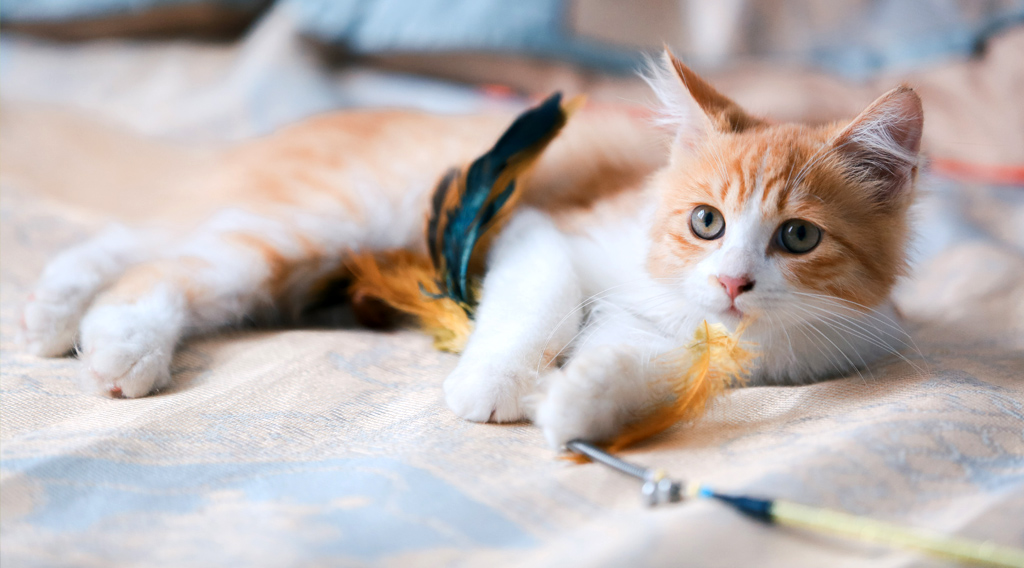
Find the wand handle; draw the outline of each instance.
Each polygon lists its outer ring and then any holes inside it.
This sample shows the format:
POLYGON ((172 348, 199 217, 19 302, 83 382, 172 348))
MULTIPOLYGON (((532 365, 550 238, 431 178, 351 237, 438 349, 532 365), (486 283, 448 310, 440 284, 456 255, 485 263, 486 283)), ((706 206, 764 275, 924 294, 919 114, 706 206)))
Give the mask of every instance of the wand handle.
MULTIPOLYGON (((687 483, 687 491, 690 495, 715 499, 762 521, 830 533, 869 542, 915 550, 965 563, 1011 568, 1024 568, 1024 550, 998 545, 989 541, 984 542, 911 528, 872 519, 781 500, 760 499, 748 496, 719 493, 697 483, 687 483)), ((663 470, 643 467, 623 460, 590 443, 580 440, 572 440, 565 445, 567 449, 644 482, 642 492, 648 505, 682 500, 681 482, 670 480, 663 470)))
POLYGON ((770 516, 775 523, 829 532, 839 535, 864 541, 917 550, 960 562, 1005 567, 1024 568, 1024 550, 998 545, 989 541, 984 542, 911 528, 872 519, 781 500, 772 501, 770 516))

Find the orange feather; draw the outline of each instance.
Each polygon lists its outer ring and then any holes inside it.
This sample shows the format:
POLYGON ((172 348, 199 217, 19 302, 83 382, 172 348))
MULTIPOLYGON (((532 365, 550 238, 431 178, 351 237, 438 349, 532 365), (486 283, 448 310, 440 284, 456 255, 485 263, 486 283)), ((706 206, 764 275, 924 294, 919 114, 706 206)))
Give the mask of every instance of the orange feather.
POLYGON ((750 345, 740 341, 740 336, 749 321, 745 321, 733 335, 722 324, 709 324, 705 320, 698 328, 691 343, 657 358, 654 363, 671 387, 671 400, 655 408, 644 418, 628 425, 618 437, 609 444, 608 450, 614 452, 665 430, 677 422, 696 420, 704 414, 713 400, 722 394, 734 383, 744 384, 750 372, 750 365, 757 355, 749 350, 750 345))
POLYGON ((349 288, 349 296, 379 299, 394 309, 413 316, 422 330, 432 336, 436 349, 457 353, 463 349, 473 328, 472 322, 462 307, 449 297, 429 297, 423 292, 438 296, 440 291, 436 281, 436 273, 427 255, 399 249, 378 253, 352 253, 346 264, 353 277, 353 281, 349 288))

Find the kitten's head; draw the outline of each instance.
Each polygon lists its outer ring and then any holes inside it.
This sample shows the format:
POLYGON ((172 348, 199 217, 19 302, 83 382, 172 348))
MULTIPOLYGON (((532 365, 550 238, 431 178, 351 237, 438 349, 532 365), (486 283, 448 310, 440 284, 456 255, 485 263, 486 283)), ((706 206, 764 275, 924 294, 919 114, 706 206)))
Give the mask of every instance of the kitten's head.
POLYGON ((883 302, 904 270, 908 235, 908 209, 913 197, 923 119, 920 98, 908 87, 898 87, 880 97, 853 121, 820 126, 777 124, 748 114, 667 52, 650 80, 666 109, 667 118, 678 130, 670 162, 655 178, 661 201, 654 222, 648 268, 654 277, 674 280, 689 301, 711 318, 734 323, 743 314, 766 314, 789 320, 814 318, 814 298, 873 308, 883 302))

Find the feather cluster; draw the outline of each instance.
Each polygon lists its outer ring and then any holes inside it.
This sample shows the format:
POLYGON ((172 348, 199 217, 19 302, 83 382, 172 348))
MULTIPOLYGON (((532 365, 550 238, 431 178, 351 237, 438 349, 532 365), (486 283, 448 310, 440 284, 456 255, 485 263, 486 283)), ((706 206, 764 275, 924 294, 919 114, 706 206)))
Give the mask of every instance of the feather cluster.
POLYGON ((681 421, 692 421, 701 417, 714 399, 724 393, 731 385, 744 385, 750 372, 751 364, 757 355, 751 350, 752 346, 739 339, 749 321, 744 321, 735 333, 730 333, 722 324, 710 324, 705 320, 697 329, 693 340, 687 345, 658 357, 653 363, 657 371, 669 385, 670 395, 664 403, 656 406, 643 418, 626 426, 619 436, 610 443, 608 451, 618 451, 636 442, 654 435, 681 421))
POLYGON ((406 250, 393 250, 381 253, 353 253, 347 261, 347 267, 353 279, 348 292, 352 300, 370 298, 382 301, 392 308, 414 318, 421 329, 433 337, 435 349, 457 353, 462 351, 473 329, 472 322, 460 304, 441 293, 436 283, 434 269, 427 256, 406 250))
POLYGON ((550 142, 561 131, 573 109, 583 101, 576 98, 564 107, 561 103, 561 95, 556 93, 537 106, 521 114, 504 133, 492 148, 464 170, 452 168, 441 180, 434 192, 431 214, 427 227, 427 240, 430 258, 437 276, 437 285, 441 294, 457 302, 471 318, 477 299, 471 279, 482 272, 483 257, 496 230, 514 208, 520 194, 517 190, 518 179, 533 165, 550 142))
POLYGON ((518 199, 520 180, 566 123, 572 112, 582 104, 581 97, 562 105, 560 94, 556 93, 537 106, 521 114, 504 133, 491 149, 464 168, 453 168, 444 175, 434 191, 426 231, 428 255, 405 250, 394 250, 381 253, 352 253, 346 265, 354 280, 348 289, 351 297, 377 300, 416 319, 423 330, 433 336, 436 349, 461 353, 473 328, 472 319, 478 299, 484 259, 490 241, 510 214, 518 199))

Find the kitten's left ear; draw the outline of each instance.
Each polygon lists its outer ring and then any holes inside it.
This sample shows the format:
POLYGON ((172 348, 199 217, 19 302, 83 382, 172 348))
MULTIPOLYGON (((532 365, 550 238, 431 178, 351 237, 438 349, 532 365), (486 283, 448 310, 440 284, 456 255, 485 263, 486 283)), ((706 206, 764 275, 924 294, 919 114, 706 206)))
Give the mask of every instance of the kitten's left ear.
POLYGON ((923 110, 920 98, 910 87, 900 86, 881 96, 835 137, 832 144, 835 151, 848 162, 852 178, 873 185, 878 199, 884 202, 899 198, 907 194, 916 175, 923 127, 923 110))
POLYGON ((677 128, 677 140, 690 144, 700 140, 709 130, 724 133, 736 133, 765 124, 763 120, 748 114, 741 107, 721 93, 681 61, 666 47, 660 62, 651 62, 645 78, 652 87, 662 104, 663 122, 677 128))

